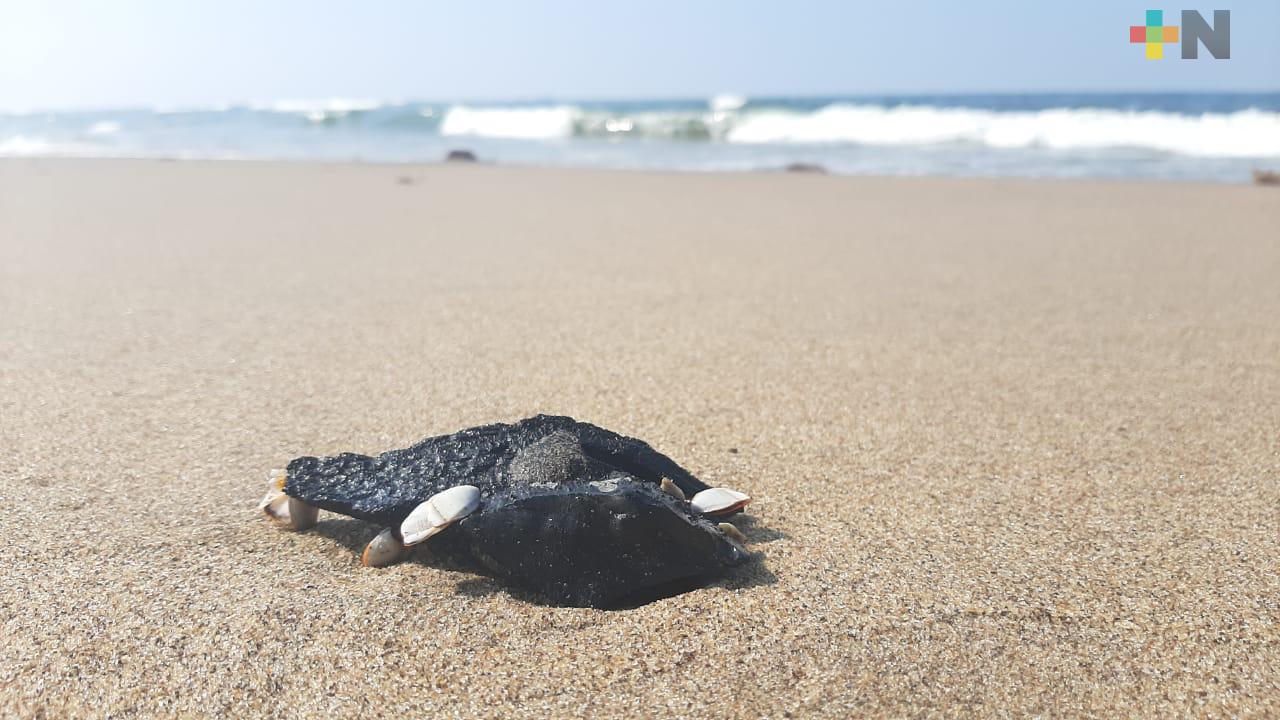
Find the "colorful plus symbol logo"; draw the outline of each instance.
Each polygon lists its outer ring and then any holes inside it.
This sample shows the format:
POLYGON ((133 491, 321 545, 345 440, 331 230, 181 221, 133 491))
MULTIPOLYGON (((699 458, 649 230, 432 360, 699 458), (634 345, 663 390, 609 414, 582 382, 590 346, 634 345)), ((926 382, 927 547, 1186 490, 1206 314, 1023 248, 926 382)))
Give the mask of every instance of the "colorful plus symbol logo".
POLYGON ((1146 24, 1130 26, 1130 43, 1145 43, 1146 51, 1146 58, 1150 60, 1163 58, 1163 43, 1174 43, 1179 41, 1179 26, 1163 26, 1163 10, 1146 10, 1146 24))

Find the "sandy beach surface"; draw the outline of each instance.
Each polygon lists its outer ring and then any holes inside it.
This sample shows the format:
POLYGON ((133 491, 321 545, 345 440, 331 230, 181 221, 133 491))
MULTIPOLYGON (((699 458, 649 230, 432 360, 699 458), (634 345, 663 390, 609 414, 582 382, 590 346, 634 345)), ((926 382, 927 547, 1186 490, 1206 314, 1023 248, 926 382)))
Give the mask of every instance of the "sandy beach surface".
POLYGON ((8 543, 0 573, 0 715, 15 716, 634 717, 750 718, 939 715, 1276 715, 1280 700, 1280 191, 1246 186, 997 180, 887 179, 775 174, 683 175, 483 167, 51 160, 0 161, 0 530, 8 543), (429 435, 543 412, 567 414, 645 439, 710 482, 746 490, 757 500, 740 524, 760 559, 704 589, 625 611, 551 607, 419 551, 413 561, 387 569, 363 569, 356 555, 377 528, 328 514, 307 534, 276 530, 255 511, 268 471, 299 455, 390 450, 429 435))

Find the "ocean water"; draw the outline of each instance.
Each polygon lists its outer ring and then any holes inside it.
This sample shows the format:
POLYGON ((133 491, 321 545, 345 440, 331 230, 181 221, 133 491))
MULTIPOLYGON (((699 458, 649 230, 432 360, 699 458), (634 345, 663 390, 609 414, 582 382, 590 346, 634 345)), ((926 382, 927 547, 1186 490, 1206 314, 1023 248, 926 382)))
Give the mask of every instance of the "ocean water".
POLYGON ((1280 169, 1280 93, 1197 94, 1067 94, 862 96, 815 98, 752 98, 724 95, 708 99, 626 102, 433 103, 338 99, 308 102, 287 101, 213 107, 0 114, 0 156, 32 156, 336 160, 388 162, 437 161, 452 149, 470 149, 484 161, 506 164, 704 171, 773 171, 794 163, 818 164, 833 173, 854 174, 1133 178, 1247 183, 1253 168, 1280 169))

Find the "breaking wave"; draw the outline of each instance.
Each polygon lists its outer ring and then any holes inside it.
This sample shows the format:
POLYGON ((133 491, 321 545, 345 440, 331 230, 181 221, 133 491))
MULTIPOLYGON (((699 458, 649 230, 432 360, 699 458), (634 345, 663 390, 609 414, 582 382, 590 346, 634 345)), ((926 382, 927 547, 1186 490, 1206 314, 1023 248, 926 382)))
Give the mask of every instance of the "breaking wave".
POLYGON ((54 154, 55 146, 44 138, 18 135, 0 140, 0 156, 9 157, 30 157, 54 154))
POLYGON ((299 115, 316 124, 332 124, 354 114, 371 112, 380 109, 388 104, 381 101, 368 99, 331 98, 324 100, 282 100, 265 103, 251 103, 247 106, 250 110, 280 114, 299 115))
POLYGON ((113 155, 109 147, 87 142, 61 141, 39 136, 18 134, 0 139, 0 157, 104 157, 113 155))
POLYGON ((93 123, 87 130, 86 133, 91 136, 102 136, 113 135, 119 132, 121 128, 121 123, 110 121, 101 121, 93 123))
POLYGON ((965 144, 999 149, 1040 148, 1056 150, 1098 150, 1128 148, 1192 156, 1234 158, 1280 156, 1280 113, 1256 110, 1188 115, 1169 112, 1078 108, 1057 108, 1034 111, 999 111, 919 105, 881 106, 837 103, 809 111, 744 107, 745 100, 719 97, 714 110, 613 111, 586 109, 570 105, 498 108, 455 106, 445 112, 438 128, 441 135, 541 140, 577 137, 618 138, 630 137, 718 141, 741 144, 780 144, 902 146, 965 144))
POLYGON ((1156 94, 905 96, 822 98, 755 98, 729 93, 709 98, 621 102, 428 103, 339 98, 179 107, 53 112, 0 112, 0 156, 204 157, 362 159, 390 162, 432 160, 462 146, 496 162, 722 170, 784 167, 795 162, 818 164, 836 173, 932 173, 1247 179, 1252 168, 1272 166, 1280 155, 1280 93, 1156 94))
POLYGON ((476 108, 456 105, 448 110, 440 124, 439 133, 444 136, 473 136, 518 139, 545 139, 566 138, 574 135, 575 123, 581 111, 571 106, 516 108, 476 108))
POLYGON ((925 145, 947 143, 977 144, 995 148, 1043 148, 1065 150, 1121 148, 1137 148, 1204 157, 1249 157, 1280 156, 1280 113, 1246 110, 1224 114, 1183 115, 1169 112, 1092 109, 1050 109, 1031 112, 1008 112, 923 106, 888 107, 868 105, 834 104, 809 113, 762 111, 738 117, 725 138, 733 143, 847 143, 871 145, 925 145))
POLYGON ((246 106, 252 110, 282 113, 304 114, 312 112, 342 112, 347 113, 373 110, 383 107, 386 103, 377 100, 365 99, 332 98, 321 100, 280 100, 262 103, 251 103, 246 106))

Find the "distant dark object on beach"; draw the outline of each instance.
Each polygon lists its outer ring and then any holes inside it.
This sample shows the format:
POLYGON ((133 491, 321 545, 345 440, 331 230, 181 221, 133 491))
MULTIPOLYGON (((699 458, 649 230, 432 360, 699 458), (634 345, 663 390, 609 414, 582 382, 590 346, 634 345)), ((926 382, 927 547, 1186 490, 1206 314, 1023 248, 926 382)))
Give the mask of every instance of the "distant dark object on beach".
POLYGON ((828 170, 822 165, 814 163, 798 162, 793 162, 784 167, 784 171, 791 173, 800 173, 827 174, 828 170))
POLYGON ((477 162, 477 157, 472 151, 464 149, 456 149, 448 152, 445 162, 477 162))
POLYGON ((1254 169, 1253 174, 1254 184, 1268 186, 1280 186, 1280 172, 1274 171, 1262 170, 1254 169))
POLYGON ((397 184, 404 185, 412 185, 415 181, 413 177, 409 176, 398 176, 397 179, 397 184))

